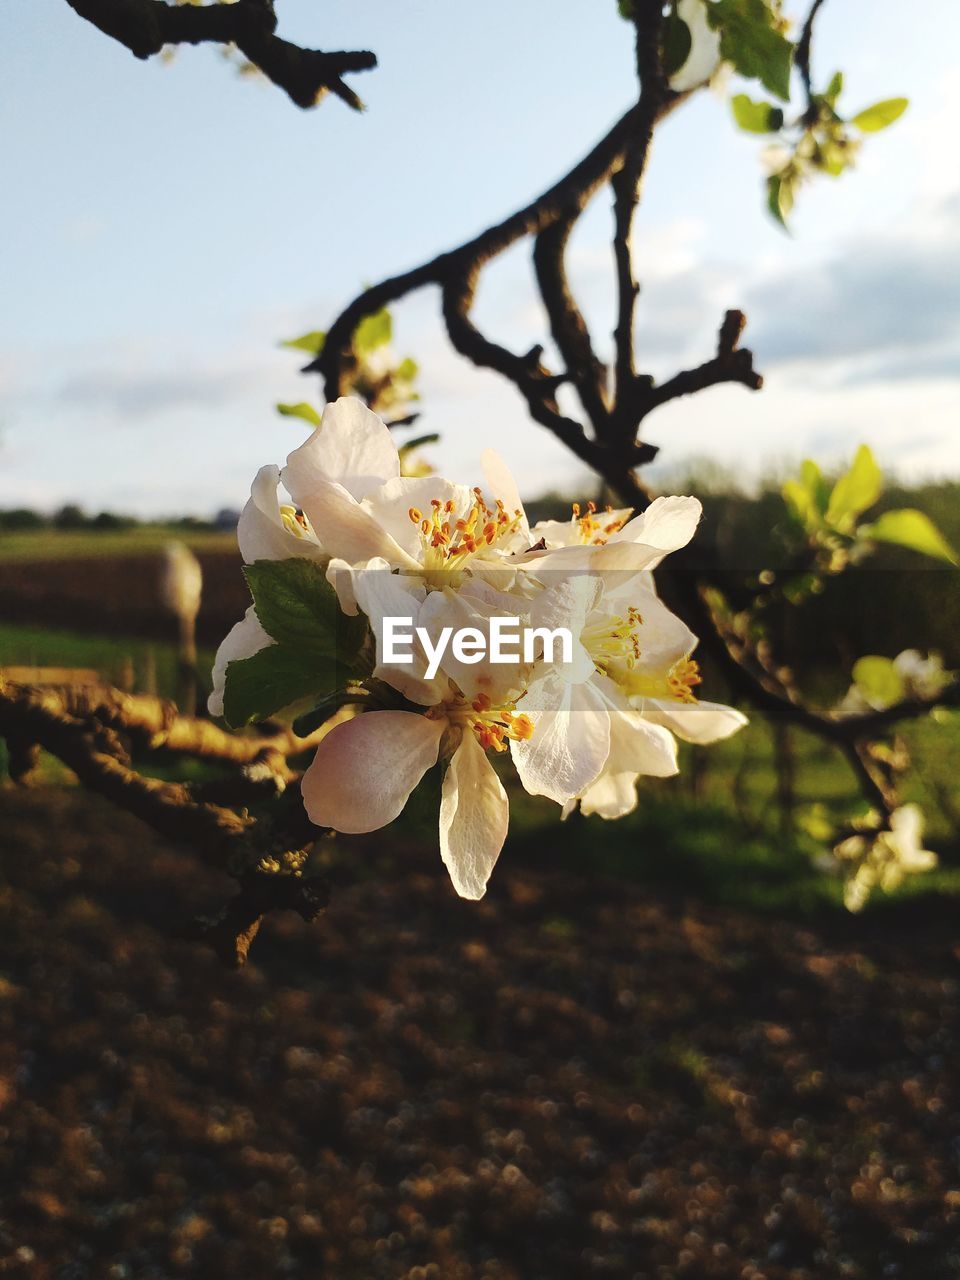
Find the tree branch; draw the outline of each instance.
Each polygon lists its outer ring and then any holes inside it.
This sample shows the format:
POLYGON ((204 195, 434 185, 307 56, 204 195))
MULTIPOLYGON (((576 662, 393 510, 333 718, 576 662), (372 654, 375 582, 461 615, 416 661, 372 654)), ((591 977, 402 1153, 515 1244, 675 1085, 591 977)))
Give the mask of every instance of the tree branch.
POLYGON ((292 776, 286 764, 287 757, 306 751, 319 742, 322 731, 301 738, 285 725, 268 734, 231 734, 208 720, 181 715, 174 703, 150 695, 130 694, 105 686, 67 686, 44 688, 42 694, 55 706, 74 716, 93 719, 130 737, 142 749, 220 761, 245 767, 272 757, 276 762, 276 771, 286 782, 292 776))
POLYGON ((753 353, 748 349, 738 347, 739 340, 746 323, 746 316, 740 310, 729 310, 719 331, 717 353, 715 357, 694 369, 683 371, 659 386, 648 386, 638 397, 637 411, 640 421, 654 409, 673 399, 698 392, 721 383, 738 382, 752 390, 762 389, 763 377, 753 368, 753 353))
POLYGON ((128 48, 137 58, 146 59, 169 45, 211 43, 236 45, 248 60, 303 109, 316 105, 329 90, 355 109, 363 109, 363 102, 341 79, 346 74, 376 67, 376 56, 370 51, 327 52, 302 48, 275 35, 277 21, 271 0, 236 0, 236 4, 178 5, 159 0, 66 0, 79 15, 128 48))
MULTIPOLYGON (((189 785, 143 776, 129 765, 117 730, 142 733, 144 720, 136 698, 128 724, 120 712, 125 695, 97 699, 84 718, 65 709, 70 700, 62 691, 0 683, 0 735, 22 752, 25 745, 42 747, 70 768, 84 787, 142 820, 161 835, 198 853, 206 864, 239 880, 241 895, 215 922, 202 923, 193 930, 193 936, 204 936, 233 963, 241 965, 264 912, 275 909, 295 909, 307 920, 315 919, 326 903, 326 883, 302 873, 309 849, 319 833, 308 827, 297 788, 291 788, 292 814, 285 826, 272 817, 269 823, 215 802, 217 784, 189 785), (110 709, 110 725, 96 719, 95 710, 110 709)), ((278 759, 266 759, 272 749, 260 747, 260 754, 245 767, 246 794, 222 792, 220 799, 235 803, 277 794, 278 759)))
POLYGON ((606 391, 607 369, 595 354, 586 324, 570 289, 565 266, 565 250, 576 219, 576 214, 566 214, 540 231, 534 241, 533 262, 539 288, 548 316, 552 335, 583 406, 596 434, 601 434, 609 415, 609 406, 606 391))
POLYGON ((670 99, 670 90, 662 71, 661 46, 663 7, 659 0, 636 0, 633 7, 633 18, 636 34, 636 65, 641 87, 634 126, 624 152, 623 163, 613 177, 615 234, 613 241, 618 295, 617 318, 614 334, 616 348, 614 414, 619 436, 634 439, 636 425, 631 412, 636 375, 634 351, 634 327, 636 303, 640 287, 633 273, 632 233, 634 217, 640 198, 640 190, 661 105, 670 99))
POLYGON ((811 63, 811 48, 814 26, 818 13, 825 0, 814 0, 802 28, 800 37, 795 48, 794 61, 800 73, 807 100, 807 114, 816 117, 816 110, 813 98, 811 63))

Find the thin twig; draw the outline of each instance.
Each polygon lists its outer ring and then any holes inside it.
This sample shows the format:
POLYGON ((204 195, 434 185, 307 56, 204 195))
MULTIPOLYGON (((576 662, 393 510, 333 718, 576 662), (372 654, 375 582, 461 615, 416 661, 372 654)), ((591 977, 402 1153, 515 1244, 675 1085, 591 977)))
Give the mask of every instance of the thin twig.
POLYGON ((801 76, 807 101, 807 114, 815 117, 816 109, 813 99, 811 64, 811 47, 815 21, 824 0, 814 0, 802 28, 800 37, 795 48, 794 60, 801 76))

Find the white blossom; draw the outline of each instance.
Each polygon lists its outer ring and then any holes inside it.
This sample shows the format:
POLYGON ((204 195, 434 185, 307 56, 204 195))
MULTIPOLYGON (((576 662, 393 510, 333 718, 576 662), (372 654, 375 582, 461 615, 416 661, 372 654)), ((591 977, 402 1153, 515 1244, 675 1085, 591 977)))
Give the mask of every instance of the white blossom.
POLYGON ((937 855, 922 847, 923 816, 918 804, 907 804, 897 809, 891 814, 887 828, 878 832, 857 833, 840 842, 833 851, 837 866, 845 876, 844 903, 851 912, 859 911, 866 903, 873 889, 879 887, 886 893, 899 887, 907 876, 929 871, 937 865, 937 855))

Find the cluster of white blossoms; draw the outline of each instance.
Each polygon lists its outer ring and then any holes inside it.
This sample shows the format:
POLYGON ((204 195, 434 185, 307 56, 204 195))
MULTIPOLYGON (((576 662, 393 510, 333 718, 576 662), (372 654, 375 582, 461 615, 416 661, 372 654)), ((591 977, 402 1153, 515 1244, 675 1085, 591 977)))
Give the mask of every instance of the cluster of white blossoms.
POLYGON ((922 847, 923 815, 917 804, 905 804, 890 815, 886 829, 854 834, 841 842, 833 849, 833 860, 825 860, 825 869, 837 869, 844 877, 844 904, 852 912, 857 912, 865 905, 873 889, 878 887, 889 893, 898 888, 908 876, 930 871, 937 866, 937 854, 922 847))
MULTIPOLYGON (((571 809, 615 819, 636 808, 638 776, 670 777, 678 771, 676 737, 702 744, 728 737, 747 721, 737 710, 697 699, 696 636, 657 597, 651 572, 669 552, 684 546, 694 534, 702 509, 694 497, 661 497, 635 518, 629 510, 575 509, 571 520, 529 526, 514 480, 496 454, 484 455, 485 487, 467 488, 436 476, 402 478, 396 444, 381 420, 357 399, 342 399, 326 407, 321 424, 281 470, 271 465, 258 472, 237 533, 246 563, 303 557, 322 565, 345 616, 364 615, 375 640, 376 657, 368 677, 372 691, 388 689, 390 697, 331 728, 301 780, 304 804, 314 824, 349 833, 374 831, 395 819, 426 772, 439 761, 444 767, 439 823, 441 856, 461 897, 481 898, 508 831, 508 797, 491 758, 509 752, 524 789, 571 809), (513 662, 491 663, 448 646, 436 664, 418 639, 467 628, 488 636, 494 619, 519 620, 520 630, 567 628, 574 642, 560 658, 537 650, 513 662), (405 662, 388 661, 382 644, 385 618, 409 620, 413 648, 405 662), (281 501, 281 484, 292 504, 281 501)), ((274 642, 252 607, 222 643, 216 659, 210 713, 221 714, 229 664, 250 657, 274 642)))

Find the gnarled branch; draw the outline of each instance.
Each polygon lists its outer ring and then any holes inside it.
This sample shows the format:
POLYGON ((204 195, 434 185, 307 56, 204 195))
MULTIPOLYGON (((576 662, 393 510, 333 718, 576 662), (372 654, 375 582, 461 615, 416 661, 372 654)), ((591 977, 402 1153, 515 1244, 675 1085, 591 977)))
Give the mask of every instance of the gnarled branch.
MULTIPOLYGON (((207 935, 220 954, 241 965, 264 912, 280 908, 295 910, 306 919, 315 919, 327 902, 326 882, 302 873, 310 847, 320 833, 309 827, 297 794, 292 796, 289 822, 257 820, 239 806, 265 794, 277 797, 276 777, 288 772, 281 751, 260 744, 237 783, 246 783, 244 790, 229 792, 227 779, 218 797, 215 783, 191 785, 157 779, 137 772, 127 759, 123 738, 143 735, 150 699, 132 699, 114 690, 103 691, 84 706, 71 692, 50 687, 40 689, 0 682, 0 735, 21 754, 41 747, 66 765, 86 788, 144 821, 159 834, 196 852, 206 864, 237 879, 241 887, 239 899, 229 904, 219 919, 194 926, 193 936, 207 935)), ((197 739, 198 753, 209 758, 211 742, 197 739)), ((185 748, 190 722, 182 730, 181 748, 185 748)))
POLYGON ((146 59, 170 45, 209 43, 233 45, 274 84, 283 89, 295 104, 303 108, 314 107, 329 90, 355 109, 362 109, 364 103, 344 81, 343 75, 376 67, 376 56, 370 51, 346 51, 328 52, 303 48, 276 35, 277 22, 272 0, 238 0, 229 4, 179 5, 160 0, 66 0, 79 15, 128 48, 137 58, 146 59))

